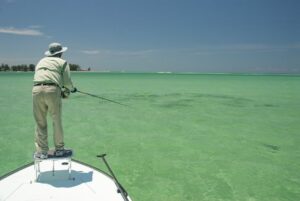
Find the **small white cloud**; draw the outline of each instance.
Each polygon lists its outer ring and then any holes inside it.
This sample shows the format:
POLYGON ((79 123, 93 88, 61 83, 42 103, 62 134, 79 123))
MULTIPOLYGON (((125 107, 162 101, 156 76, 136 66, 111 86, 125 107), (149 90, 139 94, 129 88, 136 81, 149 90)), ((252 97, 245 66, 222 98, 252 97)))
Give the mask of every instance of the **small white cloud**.
POLYGON ((229 45, 213 46, 208 46, 200 48, 196 50, 194 50, 194 54, 199 55, 208 55, 224 53, 230 53, 251 52, 267 53, 276 52, 282 52, 292 48, 297 48, 297 44, 293 45, 294 46, 288 45, 280 45, 282 46, 277 45, 261 44, 257 44, 253 43, 255 44, 233 44, 229 45))
POLYGON ((120 56, 145 56, 150 54, 156 51, 154 50, 152 50, 148 49, 150 50, 145 50, 129 51, 117 51, 113 53, 120 56))
POLYGON ((30 36, 40 36, 45 35, 40 31, 35 29, 29 28, 21 29, 17 29, 13 27, 4 28, 0 27, 0 33, 9 34, 19 35, 30 36))
POLYGON ((38 25, 32 25, 28 27, 31 29, 39 29, 43 27, 44 26, 38 25))
POLYGON ((291 44, 289 47, 292 49, 300 49, 300 42, 296 42, 298 43, 291 44))
POLYGON ((85 54, 92 55, 97 55, 99 54, 103 56, 145 56, 150 54, 154 52, 154 50, 145 50, 131 51, 123 50, 125 51, 113 50, 107 50, 101 49, 103 50, 82 50, 81 52, 85 54))
POLYGON ((91 55, 95 55, 100 53, 100 51, 98 50, 82 50, 81 52, 85 54, 91 55))
POLYGON ((5 0, 6 3, 14 3, 16 1, 14 0, 5 0))

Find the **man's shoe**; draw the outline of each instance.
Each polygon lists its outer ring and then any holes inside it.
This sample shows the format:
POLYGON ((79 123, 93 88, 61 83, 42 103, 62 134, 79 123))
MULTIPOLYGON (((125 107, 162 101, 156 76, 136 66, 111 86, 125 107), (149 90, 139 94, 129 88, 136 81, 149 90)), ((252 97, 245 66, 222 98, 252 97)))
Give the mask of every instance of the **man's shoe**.
POLYGON ((48 154, 44 152, 36 152, 34 155, 35 158, 43 159, 47 159, 48 158, 48 154))
POLYGON ((66 157, 72 155, 72 150, 68 149, 62 149, 58 150, 55 150, 54 156, 57 157, 64 157, 65 156, 66 157))

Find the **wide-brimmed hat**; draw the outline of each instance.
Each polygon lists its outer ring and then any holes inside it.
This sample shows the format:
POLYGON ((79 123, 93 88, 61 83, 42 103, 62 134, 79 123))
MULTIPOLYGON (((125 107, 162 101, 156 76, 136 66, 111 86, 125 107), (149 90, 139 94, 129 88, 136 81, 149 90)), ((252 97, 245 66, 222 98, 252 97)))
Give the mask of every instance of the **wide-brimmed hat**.
POLYGON ((49 50, 45 52, 46 57, 47 56, 51 56, 64 52, 69 48, 65 47, 61 47, 63 46, 59 43, 54 42, 56 43, 51 43, 49 46, 49 50))

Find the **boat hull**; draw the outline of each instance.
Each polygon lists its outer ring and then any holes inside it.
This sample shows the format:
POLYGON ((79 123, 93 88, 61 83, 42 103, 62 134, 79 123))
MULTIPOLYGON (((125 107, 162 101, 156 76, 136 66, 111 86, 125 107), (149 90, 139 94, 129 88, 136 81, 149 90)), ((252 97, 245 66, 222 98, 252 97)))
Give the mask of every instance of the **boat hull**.
POLYGON ((52 200, 59 201, 74 200, 97 201, 101 200, 105 201, 124 201, 116 186, 113 179, 105 173, 95 168, 77 161, 72 160, 71 175, 69 172, 68 168, 66 167, 67 163, 63 161, 56 161, 54 165, 52 161, 45 161, 40 164, 40 169, 41 171, 38 178, 36 178, 34 164, 28 165, 1 178, 0 183, 0 201, 26 201, 41 200, 45 201, 52 200))

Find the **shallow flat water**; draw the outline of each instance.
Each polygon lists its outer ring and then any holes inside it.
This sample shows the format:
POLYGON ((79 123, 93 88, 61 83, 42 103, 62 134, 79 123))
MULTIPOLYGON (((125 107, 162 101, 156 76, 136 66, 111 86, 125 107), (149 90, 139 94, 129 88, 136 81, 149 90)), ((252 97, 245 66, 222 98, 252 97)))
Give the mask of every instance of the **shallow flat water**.
MULTIPOLYGON (((299 133, 300 127, 300 95, 299 90, 300 76, 215 75, 187 74, 136 74, 72 73, 74 83, 79 90, 97 95, 129 105, 131 107, 126 107, 77 93, 72 95, 68 100, 63 100, 63 117, 66 146, 75 149, 75 158, 100 168, 105 169, 95 156, 100 153, 107 153, 109 161, 122 184, 127 188, 133 200, 198 200, 260 200, 300 200, 300 177, 299 173, 300 163, 299 133)), ((34 124, 31 105, 32 73, 0 73, 0 175, 30 161, 34 149, 33 142, 34 124)), ((49 142, 52 146, 52 136, 51 121, 49 121, 49 142)))

